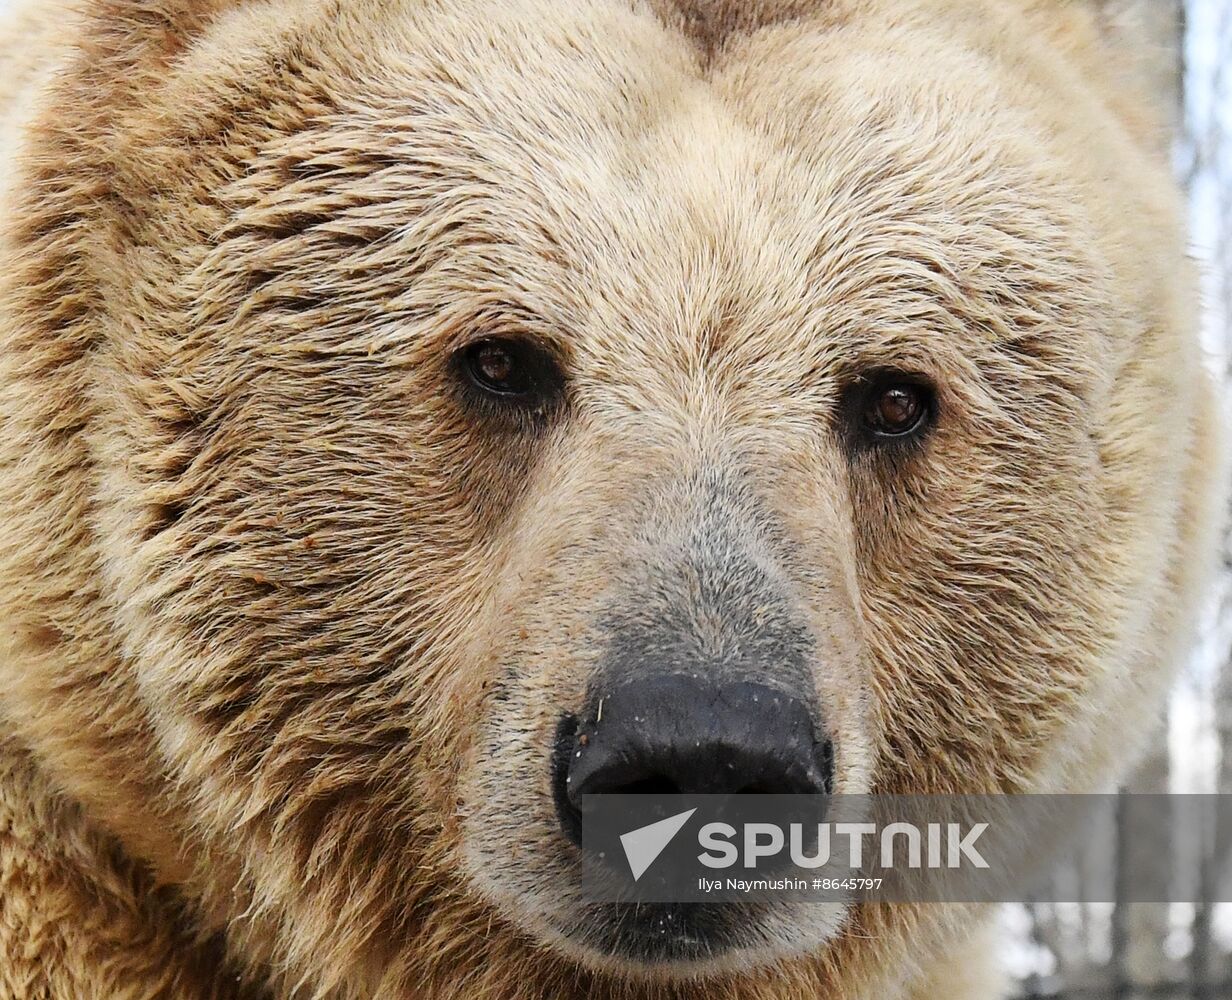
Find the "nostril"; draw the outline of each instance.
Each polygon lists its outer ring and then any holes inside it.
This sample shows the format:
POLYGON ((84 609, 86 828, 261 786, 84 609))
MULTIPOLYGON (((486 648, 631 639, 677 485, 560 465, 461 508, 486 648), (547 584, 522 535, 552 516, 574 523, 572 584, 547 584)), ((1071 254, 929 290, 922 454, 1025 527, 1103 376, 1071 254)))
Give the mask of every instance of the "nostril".
POLYGON ((602 789, 602 793, 611 794, 683 794, 682 790, 677 783, 665 775, 653 775, 631 781, 624 784, 602 789))
POLYGON ((576 807, 570 794, 571 768, 577 749, 576 741, 579 725, 577 715, 565 714, 558 722, 554 741, 552 757, 552 788, 554 803, 562 830, 569 841, 580 846, 582 821, 580 810, 576 807))

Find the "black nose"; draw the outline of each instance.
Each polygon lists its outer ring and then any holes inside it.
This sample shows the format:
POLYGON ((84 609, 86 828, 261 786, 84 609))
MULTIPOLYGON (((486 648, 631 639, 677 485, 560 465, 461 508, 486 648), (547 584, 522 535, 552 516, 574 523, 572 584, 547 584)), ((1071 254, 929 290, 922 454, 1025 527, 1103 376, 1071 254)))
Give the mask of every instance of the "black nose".
POLYGON ((578 843, 583 796, 602 794, 721 794, 744 793, 783 794, 829 794, 833 775, 832 742, 819 732, 807 702, 765 685, 745 681, 717 684, 686 675, 668 675, 637 680, 599 695, 581 717, 566 717, 558 729, 554 760, 554 780, 557 810, 565 834, 578 843))

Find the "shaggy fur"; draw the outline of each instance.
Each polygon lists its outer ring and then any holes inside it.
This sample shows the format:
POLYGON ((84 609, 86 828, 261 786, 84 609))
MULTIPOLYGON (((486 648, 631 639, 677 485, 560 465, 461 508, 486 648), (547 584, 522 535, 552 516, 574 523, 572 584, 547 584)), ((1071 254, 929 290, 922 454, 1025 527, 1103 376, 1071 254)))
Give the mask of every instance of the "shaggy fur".
POLYGON ((964 907, 780 911, 733 961, 689 969, 636 970, 600 960, 576 940, 575 860, 552 817, 548 757, 555 720, 577 707, 628 595, 665 595, 688 611, 700 643, 725 641, 698 593, 672 570, 706 524, 779 581, 814 640, 813 679, 836 739, 839 791, 1085 791, 1104 786, 1148 729, 1188 635, 1214 547, 1218 417, 1199 363, 1178 207, 1148 105, 1112 73, 1093 19, 1062 0, 82 0, 75 6, 36 0, 19 13, 0 45, 0 728, 0 996, 13 997, 559 998, 773 1000, 992 996, 972 936, 982 915, 964 907), (535 338, 559 356, 569 389, 553 408, 513 418, 466 397, 448 360, 460 345, 497 333, 535 338), (887 454, 854 448, 841 429, 843 388, 886 366, 927 375, 940 392, 937 425, 917 447, 887 454))

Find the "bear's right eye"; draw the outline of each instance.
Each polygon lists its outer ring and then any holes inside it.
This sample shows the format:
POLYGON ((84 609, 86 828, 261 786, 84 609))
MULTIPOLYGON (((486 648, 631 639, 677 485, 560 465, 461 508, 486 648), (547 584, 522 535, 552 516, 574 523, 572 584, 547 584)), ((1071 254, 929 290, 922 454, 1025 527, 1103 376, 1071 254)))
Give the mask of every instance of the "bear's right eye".
POLYGON ((551 401, 559 392, 561 380, 559 368, 555 360, 547 351, 530 341, 511 338, 484 338, 462 348, 455 360, 465 381, 469 387, 491 402, 513 404, 538 408, 551 401))

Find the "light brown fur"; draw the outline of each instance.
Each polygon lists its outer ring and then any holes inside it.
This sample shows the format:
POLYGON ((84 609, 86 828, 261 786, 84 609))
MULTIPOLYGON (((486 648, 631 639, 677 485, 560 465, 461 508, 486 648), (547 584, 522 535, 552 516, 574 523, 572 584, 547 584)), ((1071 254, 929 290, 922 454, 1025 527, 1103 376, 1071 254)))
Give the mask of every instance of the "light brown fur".
POLYGON ((558 711, 580 698, 614 591, 635 588, 687 534, 708 489, 734 495, 750 552, 776 564, 825 653, 814 667, 817 692, 835 719, 840 791, 1084 791, 1104 786, 1125 764, 1127 736, 1146 732, 1186 643, 1210 562, 1221 467, 1216 408, 1199 363, 1177 202, 1147 105, 1109 76, 1095 23, 1076 3, 987 0, 816 0, 812 3, 430 0, 96 0, 77 7, 31 2, 0 45, 0 157, 0 725, 0 997, 393 997, 779 1000, 987 996, 969 938, 980 915, 963 906, 791 914, 743 962, 673 977, 605 967, 561 937, 570 907, 544 758, 558 711), (511 426, 468 410, 453 387, 445 359, 476 334, 513 331, 556 345, 572 380, 561 412, 511 426), (923 449, 894 464, 843 449, 834 412, 841 385, 866 367, 890 364, 930 374, 941 391, 941 419, 923 449))

